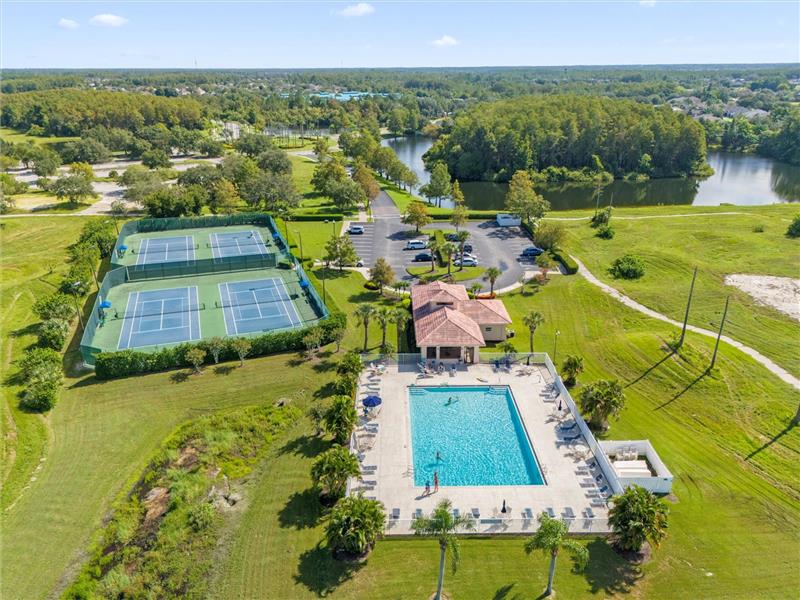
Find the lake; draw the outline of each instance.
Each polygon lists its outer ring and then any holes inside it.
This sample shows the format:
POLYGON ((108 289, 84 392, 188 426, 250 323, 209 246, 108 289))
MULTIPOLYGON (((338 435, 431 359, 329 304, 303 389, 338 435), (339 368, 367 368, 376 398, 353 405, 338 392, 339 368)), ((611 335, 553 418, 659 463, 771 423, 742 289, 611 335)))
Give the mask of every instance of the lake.
MULTIPOLYGON (((708 152, 708 162, 715 171, 714 175, 705 179, 691 178, 655 179, 640 183, 616 180, 602 189, 601 205, 628 206, 667 205, 691 205, 710 206, 723 204, 742 205, 761 205, 800 201, 800 168, 760 156, 720 152, 708 152)), ((549 201, 554 210, 594 207, 593 186, 585 184, 537 185, 537 190, 549 201)), ((405 136, 384 140, 383 144, 393 148, 400 159, 416 173, 422 183, 429 181, 429 173, 425 171, 422 156, 433 143, 433 139, 422 136, 405 136)), ((503 208, 507 185, 487 182, 461 182, 468 208, 492 210, 503 208)), ((443 202, 443 206, 450 206, 449 202, 443 202)))

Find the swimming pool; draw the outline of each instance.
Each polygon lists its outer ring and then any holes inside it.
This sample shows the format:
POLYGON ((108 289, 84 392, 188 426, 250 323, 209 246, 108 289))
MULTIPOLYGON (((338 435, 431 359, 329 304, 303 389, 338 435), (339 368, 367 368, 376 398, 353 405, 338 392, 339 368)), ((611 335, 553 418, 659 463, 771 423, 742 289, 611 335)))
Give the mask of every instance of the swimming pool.
POLYGON ((509 387, 501 386, 448 387, 409 387, 409 403, 415 486, 424 486, 428 481, 433 485, 434 472, 438 473, 440 486, 542 485, 544 481, 509 387))

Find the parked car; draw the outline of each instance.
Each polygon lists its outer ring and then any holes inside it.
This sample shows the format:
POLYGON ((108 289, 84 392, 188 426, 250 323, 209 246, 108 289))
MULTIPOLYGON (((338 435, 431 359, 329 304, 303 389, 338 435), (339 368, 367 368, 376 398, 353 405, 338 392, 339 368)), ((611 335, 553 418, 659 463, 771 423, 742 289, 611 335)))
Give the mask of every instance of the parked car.
POLYGON ((468 243, 465 243, 464 246, 464 251, 468 253, 469 253, 473 252, 473 248, 472 244, 468 243))
POLYGON ((429 262, 433 259, 431 253, 427 252, 423 252, 415 255, 414 259, 414 262, 429 262))
POLYGON ((470 259, 477 261, 478 257, 477 256, 473 254, 468 252, 464 252, 463 256, 461 255, 457 255, 456 257, 457 259, 461 258, 470 259))
POLYGON ((418 239, 414 239, 408 241, 405 247, 406 250, 421 250, 427 248, 427 244, 425 241, 418 239))
POLYGON ((348 233, 352 235, 364 234, 365 230, 364 226, 361 225, 351 224, 348 229, 348 233))
POLYGON ((452 242, 456 242, 458 241, 458 237, 457 233, 449 233, 445 235, 445 239, 448 241, 452 242))
POLYGON ((530 246, 523 249, 521 256, 526 257, 535 257, 541 255, 544 251, 544 250, 535 246, 530 246))
POLYGON ((457 259, 453 262, 455 266, 462 266, 470 267, 474 267, 478 266, 478 262, 477 258, 473 257, 469 257, 466 256, 462 259, 457 259))

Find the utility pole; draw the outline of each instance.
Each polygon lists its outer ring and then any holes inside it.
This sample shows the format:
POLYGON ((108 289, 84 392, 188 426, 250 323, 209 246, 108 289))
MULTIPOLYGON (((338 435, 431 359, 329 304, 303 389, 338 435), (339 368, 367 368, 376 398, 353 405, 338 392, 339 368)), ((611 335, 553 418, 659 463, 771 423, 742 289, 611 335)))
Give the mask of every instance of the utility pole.
POLYGON ((716 341, 714 350, 711 362, 708 368, 708 371, 711 371, 714 367, 718 351, 718 349, 725 322, 729 303, 730 296, 727 296, 725 306, 718 334, 716 341))
POLYGON ((691 284, 690 291, 686 307, 685 316, 682 329, 681 335, 675 350, 681 348, 684 342, 687 325, 689 314, 693 293, 697 272, 697 267, 695 267, 691 284))

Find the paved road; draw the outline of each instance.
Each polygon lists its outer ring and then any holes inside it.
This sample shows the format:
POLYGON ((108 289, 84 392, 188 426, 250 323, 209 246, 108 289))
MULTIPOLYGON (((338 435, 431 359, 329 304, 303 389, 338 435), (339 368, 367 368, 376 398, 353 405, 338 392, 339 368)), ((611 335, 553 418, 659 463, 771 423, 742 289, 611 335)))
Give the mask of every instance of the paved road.
MULTIPOLYGON (((382 191, 372 203, 373 223, 357 222, 365 227, 365 234, 351 236, 357 251, 367 267, 371 266, 378 257, 385 257, 395 270, 397 276, 407 280, 413 279, 404 271, 407 267, 415 265, 421 266, 426 263, 414 263, 413 258, 419 252, 405 249, 406 240, 414 238, 413 229, 401 222, 401 216, 389 195, 382 191)), ((493 220, 485 222, 470 222, 463 228, 471 233, 470 241, 481 266, 499 266, 503 273, 496 283, 496 288, 506 287, 518 281, 525 270, 533 268, 534 261, 520 258, 521 249, 530 244, 530 239, 518 228, 505 228, 497 227, 493 220)), ((433 222, 425 229, 453 229, 448 222, 433 222)), ((487 290, 489 284, 479 280, 487 290)))

